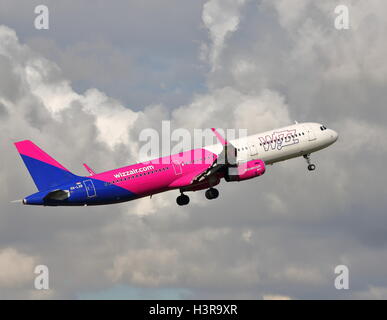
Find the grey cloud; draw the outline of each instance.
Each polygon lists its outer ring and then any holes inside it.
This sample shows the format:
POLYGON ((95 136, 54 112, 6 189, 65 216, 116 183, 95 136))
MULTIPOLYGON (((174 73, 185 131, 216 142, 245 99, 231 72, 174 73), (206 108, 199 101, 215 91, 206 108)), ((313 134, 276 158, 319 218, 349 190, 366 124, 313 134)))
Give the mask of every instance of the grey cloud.
POLYGON ((0 105, 0 117, 4 117, 7 116, 8 113, 6 108, 1 102, 0 105))
POLYGON ((50 1, 45 2, 50 11, 50 30, 41 31, 33 29, 34 9, 41 2, 24 0, 15 5, 4 3, 0 12, 0 18, 3 23, 15 29, 22 41, 27 42, 34 50, 55 61, 61 68, 65 77, 71 79, 76 91, 84 91, 91 87, 96 87, 121 100, 132 109, 139 110, 145 104, 164 103, 172 107, 188 101, 193 91, 204 90, 203 64, 198 59, 198 45, 207 35, 200 23, 202 1, 194 1, 186 3, 174 0, 163 3, 159 1, 111 1, 108 6, 102 2, 96 2, 92 5, 87 1, 68 1, 64 2, 50 1))
MULTIPOLYGON (((387 135, 383 120, 385 116, 385 66, 384 57, 385 4, 379 1, 362 2, 350 1, 354 21, 353 30, 339 32, 333 29, 332 16, 335 1, 314 2, 299 1, 292 6, 288 1, 247 1, 237 10, 226 8, 238 21, 238 26, 228 33, 217 56, 218 68, 213 68, 211 60, 205 60, 197 71, 203 90, 195 88, 173 109, 155 95, 139 108, 125 108, 107 84, 106 94, 99 90, 74 90, 69 81, 84 81, 85 88, 99 86, 91 77, 107 72, 109 83, 115 79, 107 70, 112 66, 119 79, 128 79, 128 69, 119 67, 132 52, 123 38, 126 32, 133 43, 133 51, 150 50, 164 58, 173 50, 169 63, 178 56, 178 69, 184 64, 197 65, 200 48, 212 48, 211 30, 203 28, 201 5, 195 4, 195 15, 177 6, 173 23, 166 23, 170 13, 158 6, 151 13, 144 4, 145 17, 165 22, 165 33, 187 18, 190 22, 175 33, 160 38, 154 27, 136 33, 144 16, 136 17, 136 9, 124 19, 123 5, 114 3, 123 13, 94 13, 107 28, 92 32, 95 25, 76 16, 70 29, 54 29, 45 37, 26 27, 24 20, 29 14, 9 4, 4 10, 10 15, 6 24, 15 28, 22 39, 17 41, 10 29, 1 27, 0 58, 0 100, 8 115, 0 120, 5 139, 0 142, 4 155, 0 160, 0 181, 8 188, 1 194, 0 249, 17 251, 16 257, 33 257, 34 261, 47 264, 54 274, 53 291, 46 296, 39 296, 32 290, 29 278, 21 284, 0 285, 0 297, 51 298, 73 298, 84 292, 102 291, 120 284, 150 288, 184 288, 189 298, 258 298, 280 296, 294 298, 384 298, 387 286, 385 265, 386 253, 384 160, 387 152, 383 140, 387 135), (173 127, 195 128, 220 127, 243 127, 255 132, 288 123, 290 119, 320 121, 339 131, 340 137, 335 145, 312 156, 319 170, 309 175, 302 159, 295 159, 268 168, 267 173, 260 178, 242 183, 224 183, 219 187, 221 194, 217 201, 207 202, 202 192, 193 193, 191 206, 184 208, 175 206, 175 192, 116 206, 95 208, 32 208, 8 203, 34 191, 34 186, 11 143, 13 139, 31 138, 67 167, 79 173, 83 170, 80 164, 85 160, 98 171, 136 161, 139 144, 137 135, 145 126, 160 129, 160 120, 171 119, 173 127), (350 290, 345 292, 333 289, 334 266, 345 263, 350 269, 350 290), (180 42, 188 32, 192 40, 191 27, 200 29, 196 45, 180 42), (108 62, 107 69, 96 67, 101 58, 108 62), (88 41, 87 36, 100 34, 100 41, 88 41), (99 52, 86 63, 91 49, 99 52), (27 66, 36 72, 31 79, 26 71, 27 66), (67 49, 62 57, 58 47, 67 49), (154 255, 158 264, 149 263, 154 255), (75 59, 74 67, 68 62, 75 59)), ((156 67, 148 59, 144 64, 128 59, 129 66, 144 74, 156 67)), ((72 8, 67 3, 54 6, 54 12, 62 23, 72 8)), ((174 100, 174 92, 166 85, 166 101, 174 100)), ((86 12, 88 4, 80 2, 79 13, 86 12)), ((183 67, 176 75, 187 73, 183 67)))

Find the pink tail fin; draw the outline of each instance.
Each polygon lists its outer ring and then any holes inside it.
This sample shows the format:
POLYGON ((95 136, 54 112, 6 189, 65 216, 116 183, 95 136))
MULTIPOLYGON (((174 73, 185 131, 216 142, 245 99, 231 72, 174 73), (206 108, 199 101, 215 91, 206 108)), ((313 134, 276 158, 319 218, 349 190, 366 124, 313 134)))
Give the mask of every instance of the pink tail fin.
POLYGON ((43 162, 61 169, 66 171, 70 171, 67 169, 58 162, 53 158, 46 153, 31 141, 29 140, 23 140, 25 141, 16 142, 15 145, 17 149, 20 154, 43 162))
POLYGON ((26 140, 15 143, 15 145, 31 175, 37 187, 40 191, 49 189, 58 185, 70 182, 77 177, 58 162, 42 150, 32 142, 28 140, 26 140))

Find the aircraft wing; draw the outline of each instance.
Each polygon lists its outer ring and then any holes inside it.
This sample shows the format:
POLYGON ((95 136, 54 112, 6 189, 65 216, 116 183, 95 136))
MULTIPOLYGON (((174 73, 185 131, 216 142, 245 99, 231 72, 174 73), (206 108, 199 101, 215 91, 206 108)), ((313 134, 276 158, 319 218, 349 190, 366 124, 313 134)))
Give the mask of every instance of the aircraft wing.
POLYGON ((191 185, 192 184, 196 181, 197 181, 197 177, 204 173, 203 169, 199 169, 199 170, 194 171, 187 174, 184 174, 180 177, 174 181, 169 185, 169 187, 174 188, 179 188, 191 185))
POLYGON ((221 144, 224 146, 221 152, 210 167, 206 170, 197 176, 196 181, 201 181, 207 178, 212 175, 219 173, 219 171, 224 171, 231 167, 237 167, 237 148, 220 135, 215 128, 211 128, 221 144))
POLYGON ((180 177, 170 184, 170 187, 183 187, 188 186, 194 183, 201 182, 209 178, 214 175, 217 175, 221 172, 226 170, 230 167, 236 167, 237 150, 234 146, 225 139, 217 132, 215 128, 211 128, 214 133, 223 146, 223 148, 221 152, 211 165, 210 163, 207 168, 202 168, 187 174, 184 174, 180 177))
POLYGON ((218 156, 216 160, 218 164, 224 164, 228 166, 235 166, 237 162, 236 160, 237 158, 237 148, 236 148, 229 142, 219 134, 215 128, 211 128, 211 129, 214 133, 219 141, 223 146, 223 150, 222 151, 218 156))

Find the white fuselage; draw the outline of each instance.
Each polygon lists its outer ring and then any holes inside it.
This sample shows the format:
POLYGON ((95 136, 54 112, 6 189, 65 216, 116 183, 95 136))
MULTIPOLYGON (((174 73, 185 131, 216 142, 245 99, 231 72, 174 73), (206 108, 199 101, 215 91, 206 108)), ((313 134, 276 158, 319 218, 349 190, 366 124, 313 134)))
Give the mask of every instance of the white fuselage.
MULTIPOLYGON (((277 162, 312 153, 327 147, 332 144, 338 139, 338 135, 334 130, 325 128, 326 127, 318 123, 297 123, 292 125, 233 140, 229 142, 237 148, 237 162, 243 162, 258 159, 262 160, 267 164, 272 164, 277 162)), ((205 147, 208 150, 215 153, 219 153, 223 147, 219 144, 205 147)))

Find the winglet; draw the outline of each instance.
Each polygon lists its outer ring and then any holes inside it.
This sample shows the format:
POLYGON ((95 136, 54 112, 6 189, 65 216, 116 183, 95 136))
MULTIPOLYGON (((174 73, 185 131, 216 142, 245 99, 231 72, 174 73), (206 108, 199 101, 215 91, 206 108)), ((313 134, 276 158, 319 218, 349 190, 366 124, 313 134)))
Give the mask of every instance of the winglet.
POLYGON ((92 176, 96 174, 86 163, 83 163, 83 165, 89 173, 91 177, 92 176))
POLYGON ((224 139, 215 128, 211 128, 212 132, 213 131, 217 138, 223 146, 228 145, 228 144, 227 140, 224 139))

